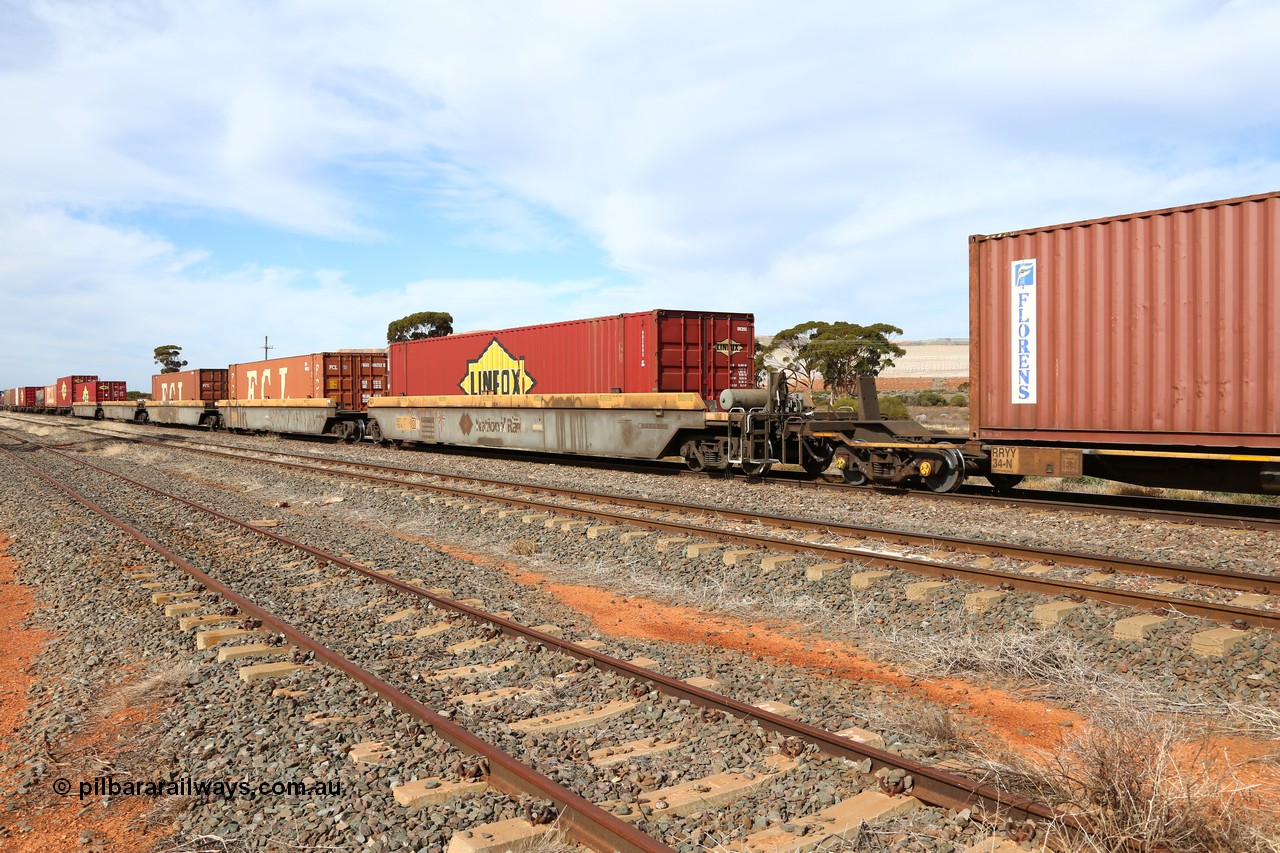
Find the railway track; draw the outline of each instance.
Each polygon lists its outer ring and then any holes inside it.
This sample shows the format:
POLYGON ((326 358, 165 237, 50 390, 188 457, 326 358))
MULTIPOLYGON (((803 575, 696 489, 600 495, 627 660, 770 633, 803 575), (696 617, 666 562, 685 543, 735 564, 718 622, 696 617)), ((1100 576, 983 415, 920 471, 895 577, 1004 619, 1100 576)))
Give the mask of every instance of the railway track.
MULTIPOLYGON (((1280 576, 1089 554, 760 513, 486 479, 453 474, 409 472, 397 467, 279 451, 250 450, 208 443, 147 437, 134 439, 146 444, 246 462, 261 462, 308 474, 334 474, 371 483, 432 492, 455 500, 496 502, 531 513, 542 513, 662 532, 669 536, 722 543, 782 555, 809 556, 832 562, 853 560, 870 569, 902 571, 943 581, 962 580, 999 590, 1020 590, 1074 602, 1092 600, 1157 614, 1180 613, 1215 621, 1236 629, 1280 629, 1280 576), (639 512, 619 512, 619 506, 639 512)), ((856 580, 869 585, 880 579, 873 571, 856 580)))
MULTIPOLYGON (((669 678, 635 661, 622 660, 562 638, 552 626, 528 627, 410 580, 294 540, 58 450, 34 450, 18 455, 11 443, 2 448, 36 476, 116 526, 184 572, 199 586, 193 590, 152 593, 211 642, 262 636, 262 627, 313 658, 341 670, 437 734, 455 749, 484 761, 465 765, 459 784, 483 784, 550 804, 531 807, 528 831, 554 818, 566 834, 594 850, 667 850, 669 842, 638 831, 632 821, 652 830, 656 814, 685 807, 705 809, 709 790, 737 790, 745 797, 756 778, 784 774, 799 761, 816 754, 858 763, 860 780, 836 806, 746 839, 749 846, 770 842, 776 850, 801 849, 811 833, 837 834, 836 823, 900 811, 910 798, 941 808, 972 809, 1000 823, 1011 819, 1084 831, 1077 822, 1013 795, 718 694, 711 687, 669 678), (361 600, 360 605, 329 616, 366 623, 369 631, 410 643, 447 635, 455 664, 423 675, 432 704, 474 708, 511 705, 529 686, 514 684, 472 690, 476 677, 536 671, 583 683, 578 693, 594 699, 584 708, 489 722, 489 731, 516 728, 535 740, 544 732, 600 721, 602 713, 628 714, 661 701, 688 702, 702 711, 706 725, 730 720, 772 733, 775 750, 759 759, 763 765, 711 779, 690 779, 637 797, 635 808, 614 802, 596 804, 540 774, 533 768, 426 705, 423 692, 392 683, 391 674, 404 676, 420 666, 388 667, 386 658, 361 647, 338 649, 323 640, 326 630, 308 604, 322 588, 328 600, 361 600), (294 586, 264 580, 262 574, 229 558, 261 543, 270 562, 291 564, 294 586), (431 620, 413 633, 400 634, 415 622, 431 620), (32 464, 35 456, 53 459, 53 466, 32 464), (224 567, 216 578, 206 569, 210 563, 224 567)), ((282 676, 308 664, 290 659, 268 670, 282 676)), ((645 747, 638 742, 617 745, 606 760, 645 747)), ((644 740, 650 747, 667 742, 667 736, 656 730, 644 740)), ((246 654, 279 654, 280 647, 252 648, 246 654)), ((500 831, 526 831, 526 826, 513 824, 500 831)), ((181 584, 146 579, 169 589, 181 584)))
MULTIPOLYGON (((1280 530, 1280 506, 1218 503, 1208 501, 1136 495, 1114 495, 1027 489, 1004 491, 974 483, 967 483, 954 493, 937 493, 921 490, 891 489, 873 485, 851 486, 828 474, 816 480, 798 471, 775 469, 764 478, 769 483, 803 489, 830 490, 834 492, 863 491, 912 499, 1046 511, 1077 512, 1245 530, 1280 530)), ((682 463, 520 451, 500 448, 474 448, 439 445, 426 448, 427 452, 440 456, 505 458, 515 461, 621 471, 668 476, 706 477, 710 475, 689 471, 682 463)), ((91 427, 63 418, 5 413, 6 417, 29 422, 93 431, 91 427)), ((332 445, 335 441, 326 437, 293 436, 300 441, 332 445)), ((120 433, 100 433, 122 438, 120 433)))

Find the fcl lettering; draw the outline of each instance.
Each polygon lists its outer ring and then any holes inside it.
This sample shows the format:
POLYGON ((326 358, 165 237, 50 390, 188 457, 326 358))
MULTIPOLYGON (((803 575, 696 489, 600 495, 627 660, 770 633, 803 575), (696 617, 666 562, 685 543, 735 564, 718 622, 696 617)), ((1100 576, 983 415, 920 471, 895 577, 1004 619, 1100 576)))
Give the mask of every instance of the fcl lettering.
POLYGON ((273 381, 273 371, 270 367, 260 371, 254 370, 246 371, 248 389, 245 399, 286 399, 288 395, 286 390, 288 367, 281 367, 274 370, 278 377, 278 394, 270 394, 273 381))

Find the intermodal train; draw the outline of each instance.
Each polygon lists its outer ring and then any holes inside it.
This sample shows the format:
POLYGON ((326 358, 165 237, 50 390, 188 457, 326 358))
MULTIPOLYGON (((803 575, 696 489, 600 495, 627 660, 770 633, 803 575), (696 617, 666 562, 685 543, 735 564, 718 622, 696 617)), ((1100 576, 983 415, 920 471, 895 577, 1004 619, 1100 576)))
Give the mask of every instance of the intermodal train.
POLYGON ((1071 477, 1087 475, 1144 485, 1280 494, 1280 192, 970 238, 970 433, 941 435, 914 421, 881 418, 872 376, 858 379, 858 413, 819 411, 778 372, 757 388, 753 314, 663 310, 395 343, 385 350, 345 350, 154 376, 151 400, 121 404, 108 392, 90 392, 97 377, 76 375, 57 387, 5 391, 5 408, 191 426, 334 436, 347 441, 469 445, 651 459, 680 456, 692 470, 762 475, 776 464, 796 465, 815 476, 834 467, 846 481, 953 491, 969 476, 983 476, 999 488, 1014 488, 1024 476, 1071 477))

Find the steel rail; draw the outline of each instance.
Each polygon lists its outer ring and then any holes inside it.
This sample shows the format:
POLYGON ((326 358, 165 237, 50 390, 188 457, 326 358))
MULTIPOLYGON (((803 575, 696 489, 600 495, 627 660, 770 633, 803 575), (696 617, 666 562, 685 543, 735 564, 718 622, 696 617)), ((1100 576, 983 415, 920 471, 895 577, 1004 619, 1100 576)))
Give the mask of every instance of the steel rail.
POLYGON ((229 523, 387 585, 403 593, 425 599, 438 608, 450 610, 498 628, 503 634, 546 647, 626 677, 649 682, 661 693, 753 721, 767 729, 788 737, 797 737, 815 745, 826 754, 862 761, 870 759, 872 771, 901 769, 914 777, 912 795, 927 803, 944 808, 977 810, 992 819, 1004 818, 1037 821, 1064 827, 1069 831, 1088 834, 1088 825, 1081 819, 1011 793, 946 772, 926 764, 850 740, 819 728, 784 717, 542 632, 429 591, 325 551, 240 520, 219 511, 46 446, 44 450, 218 518, 229 523))
MULTIPOLYGON (((401 475, 410 474, 471 483, 484 487, 509 488, 578 500, 597 501, 650 510, 705 515, 787 529, 820 531, 852 538, 873 538, 897 544, 923 546, 988 556, 1000 556, 1037 562, 1070 564, 1079 567, 1146 575, 1213 587, 1265 594, 1280 594, 1280 577, 1223 569, 1187 566, 1152 561, 1002 543, 813 519, 760 513, 723 507, 711 507, 677 502, 659 501, 616 494, 501 481, 467 475, 402 469, 392 466, 271 450, 245 449, 214 445, 237 452, 228 453, 147 437, 142 442, 225 458, 259 461, 303 471, 321 472, 325 469, 242 455, 248 453, 278 456, 395 473, 401 475)), ((380 477, 368 477, 377 482, 415 488, 435 489, 435 485, 380 477)), ((344 471, 328 471, 343 476, 364 477, 344 471)))
MULTIPOLYGON (((560 817, 557 824, 568 836, 594 850, 634 853, 674 853, 673 849, 531 768, 448 719, 262 608, 126 522, 19 457, 8 446, 0 446, 6 454, 67 496, 112 524, 239 608, 285 636, 292 643, 313 653, 315 657, 363 685, 398 709, 422 722, 444 740, 466 753, 482 757, 489 762, 488 784, 510 795, 526 794, 555 802, 560 817)), ((108 470, 89 464, 92 468, 115 475, 108 470)))
MULTIPOLYGON (((439 492, 463 498, 484 500, 559 514, 582 517, 783 552, 837 559, 855 558, 876 567, 898 569, 946 580, 958 578, 983 585, 1018 589, 1053 596, 1085 597, 1130 608, 1181 612, 1234 626, 1280 629, 1280 613, 1156 593, 1106 587, 1079 582, 1038 577, 1014 572, 937 562, 913 557, 887 555, 878 551, 812 543, 764 535, 718 530, 706 526, 582 508, 427 483, 408 482, 393 478, 337 471, 328 472, 393 486, 439 492)), ((1244 573, 1111 558, 1013 546, 976 543, 973 548, 981 553, 1010 556, 1033 553, 1037 558, 1093 565, 1103 568, 1121 567, 1138 574, 1144 573, 1207 585, 1270 593, 1280 591, 1280 579, 1244 573)), ((417 472, 427 476, 449 477, 547 493, 560 493, 586 499, 613 501, 615 496, 481 480, 461 476, 417 472)), ((871 528, 775 517, 779 525, 811 523, 816 529, 878 531, 871 528)), ((965 540, 889 531, 891 537, 914 538, 919 543, 969 543, 965 540)), ((252 458, 257 461, 311 473, 324 470, 287 461, 252 458)), ((176 445, 182 449, 225 458, 251 459, 244 456, 176 445)), ((616 495, 618 503, 645 501, 616 495)), ((753 521, 759 518, 753 514, 729 510, 753 521)), ((258 453, 282 455, 272 451, 254 451, 258 453)), ((670 508, 691 505, 667 504, 670 508)), ((341 462, 350 465, 368 464, 341 462)))
MULTIPOLYGON (((899 497, 957 501, 979 505, 993 503, 1042 511, 1064 511, 1162 520, 1179 523, 1247 530, 1280 530, 1280 517, 1257 508, 1247 514, 1216 513, 1205 509, 1228 504, 1201 500, 1186 500, 1127 496, 1124 506, 1106 495, 1021 489, 1014 492, 1003 492, 976 484, 966 484, 956 493, 941 493, 873 484, 854 486, 825 477, 814 479, 798 472, 774 470, 764 478, 774 483, 789 482, 796 488, 828 489, 837 492, 868 492, 899 497)), ((457 445, 437 445, 429 449, 437 454, 517 459, 521 461, 572 465, 662 475, 708 476, 703 472, 691 472, 681 464, 612 457, 602 457, 457 445)), ((6 416, 29 423, 44 423, 42 415, 5 412, 6 416)), ((327 444, 334 443, 331 436, 293 435, 298 440, 320 440, 327 444)), ((146 437, 101 433, 123 441, 147 441, 146 437)), ((92 431, 90 427, 75 423, 67 427, 92 431)), ((753 483, 763 478, 745 478, 753 483)))

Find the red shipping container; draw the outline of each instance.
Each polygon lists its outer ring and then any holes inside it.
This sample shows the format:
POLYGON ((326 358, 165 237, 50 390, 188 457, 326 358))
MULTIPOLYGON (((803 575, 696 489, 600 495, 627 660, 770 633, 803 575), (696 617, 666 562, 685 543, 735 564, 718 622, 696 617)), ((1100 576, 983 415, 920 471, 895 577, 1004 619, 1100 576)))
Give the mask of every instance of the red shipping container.
POLYGON ((118 402, 127 400, 127 392, 126 383, 121 381, 99 381, 84 383, 76 383, 73 402, 80 403, 111 402, 118 402))
POLYGON ((314 399, 326 398, 336 401, 339 411, 365 411, 369 397, 386 395, 388 370, 386 353, 382 350, 348 350, 281 358, 231 365, 228 370, 228 400, 309 398, 314 399))
POLYGON ((229 398, 228 383, 228 369, 198 369, 153 375, 152 380, 152 400, 161 402, 176 401, 198 401, 212 403, 229 398))
POLYGON ((1060 441, 1076 444, 1191 446, 1280 449, 1280 262, 1280 192, 970 239, 971 416, 974 439, 1060 441))
MULTIPOLYGON (((60 408, 69 408, 73 403, 78 401, 75 395, 75 385, 82 383, 89 383, 96 382, 98 378, 96 375, 73 375, 59 378, 56 384, 56 405, 60 408)), ((48 405, 54 405, 51 401, 48 405)))
POLYGON ((754 321, 753 314, 657 310, 487 332, 477 332, 391 344, 392 396, 507 394, 693 392, 710 402, 717 400, 722 389, 754 388, 754 321))
POLYGON ((43 400, 43 388, 32 387, 28 386, 15 389, 15 400, 14 405, 18 407, 34 407, 40 404, 43 400))
POLYGON ((39 390, 37 397, 39 404, 51 408, 57 406, 58 389, 58 385, 49 385, 39 390))

